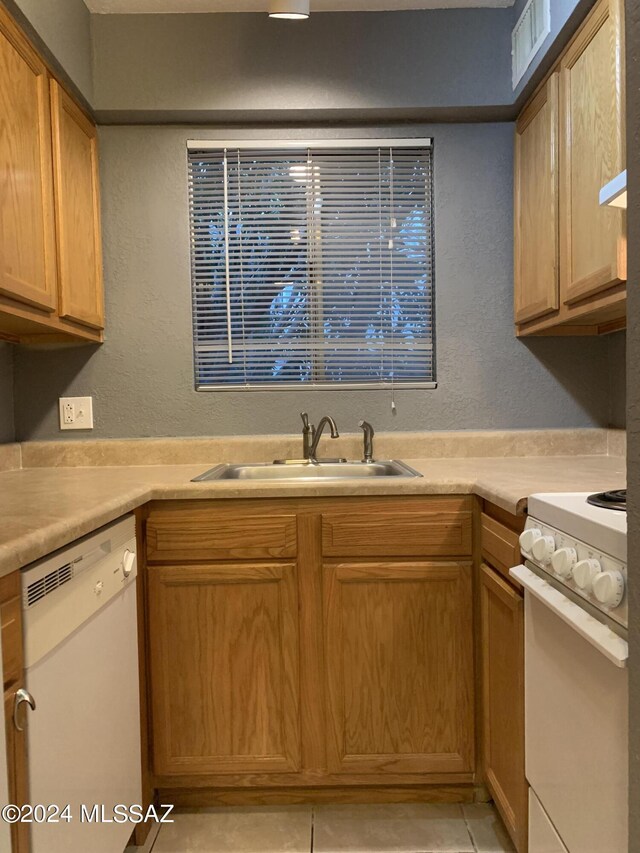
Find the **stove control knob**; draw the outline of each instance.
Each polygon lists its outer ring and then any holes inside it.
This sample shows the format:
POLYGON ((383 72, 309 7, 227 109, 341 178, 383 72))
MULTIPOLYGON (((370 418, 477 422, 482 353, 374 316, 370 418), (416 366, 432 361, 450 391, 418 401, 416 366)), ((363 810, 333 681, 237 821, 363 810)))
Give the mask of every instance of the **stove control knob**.
POLYGON ((577 561, 577 554, 575 549, 571 547, 563 547, 554 552, 551 558, 552 567, 555 573, 563 579, 567 579, 571 577, 577 561))
POLYGON ((584 559, 577 562, 573 570, 573 577, 578 587, 587 593, 593 592, 593 580, 597 575, 601 573, 601 567, 600 562, 596 559, 584 559))
POLYGON ((545 565, 549 563, 555 551, 555 541, 553 536, 542 536, 535 541, 532 547, 532 553, 535 560, 545 565))
POLYGON ((528 528, 521 533, 519 539, 519 543, 522 550, 527 553, 531 553, 533 545, 542 536, 542 532, 536 528, 528 528))
POLYGON ((597 574, 593 580, 593 589, 595 596, 600 603, 612 608, 618 606, 622 600, 624 592, 624 579, 622 574, 616 570, 606 571, 597 574))

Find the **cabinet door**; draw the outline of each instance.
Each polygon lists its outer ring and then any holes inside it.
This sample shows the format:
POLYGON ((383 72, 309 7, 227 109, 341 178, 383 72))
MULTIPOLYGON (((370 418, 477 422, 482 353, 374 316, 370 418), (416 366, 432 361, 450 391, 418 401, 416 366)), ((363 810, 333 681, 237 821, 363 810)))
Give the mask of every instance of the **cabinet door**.
POLYGON ((51 102, 55 189, 55 205, 58 247, 59 291, 59 316, 99 329, 104 328, 104 320, 97 143, 97 132, 95 127, 55 80, 51 80, 51 102))
POLYGON ((522 596, 488 566, 482 565, 481 570, 481 609, 484 757, 486 781, 507 828, 520 853, 526 849, 527 825, 527 785, 525 777, 524 746, 524 613, 522 596))
POLYGON ((325 564, 324 573, 325 658, 327 701, 327 753, 330 772, 369 773, 384 777, 384 773, 462 773, 474 770, 474 744, 471 565, 467 563, 411 562, 384 562, 325 564))
POLYGON ((160 775, 296 771, 300 767, 298 601, 295 564, 239 564, 160 567, 149 570, 149 621, 154 771, 160 775))
POLYGON ((537 318, 559 308, 558 228, 558 74, 554 72, 542 89, 518 119, 515 137, 515 195, 514 199, 515 239, 515 321, 520 323, 537 318))
POLYGON ((43 63, 0 5, 0 114, 2 121, 0 136, 0 294, 51 312, 56 308, 56 265, 51 153, 51 134, 47 71, 43 63))
POLYGON ((599 205, 599 190, 623 169, 624 151, 623 38, 621 0, 600 0, 561 60, 561 99, 563 119, 561 154, 561 287, 564 303, 571 304, 602 291, 626 278, 626 243, 624 235, 624 213, 617 209, 599 205))

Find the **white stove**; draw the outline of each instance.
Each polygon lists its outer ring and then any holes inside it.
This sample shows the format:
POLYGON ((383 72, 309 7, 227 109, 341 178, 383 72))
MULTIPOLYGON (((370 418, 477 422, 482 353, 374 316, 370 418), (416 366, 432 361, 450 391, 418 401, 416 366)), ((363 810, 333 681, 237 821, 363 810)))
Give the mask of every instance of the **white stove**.
POLYGON ((519 542, 525 564, 511 568, 511 574, 525 589, 525 767, 529 786, 529 853, 628 853, 628 685, 626 516, 623 492, 592 496, 582 493, 532 495, 528 501, 529 516, 519 542))
POLYGON ((626 630, 628 623, 628 613, 626 587, 627 579, 627 521, 626 512, 591 505, 587 501, 590 493, 565 493, 561 494, 540 494, 531 496, 528 503, 529 516, 520 539, 522 554, 544 578, 565 592, 574 593, 606 617, 626 630))

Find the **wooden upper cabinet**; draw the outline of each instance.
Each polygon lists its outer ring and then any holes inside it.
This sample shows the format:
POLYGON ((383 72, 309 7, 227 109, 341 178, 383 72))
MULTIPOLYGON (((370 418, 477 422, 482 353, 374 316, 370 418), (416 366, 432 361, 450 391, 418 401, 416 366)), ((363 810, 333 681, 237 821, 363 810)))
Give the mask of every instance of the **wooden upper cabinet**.
POLYGON ((599 334, 624 328, 626 314, 626 214, 622 210, 598 204, 601 188, 624 169, 625 156, 623 0, 599 0, 559 59, 553 71, 523 111, 517 123, 515 149, 515 318, 518 335, 545 334, 599 334))
POLYGON ((519 853, 527 849, 528 787, 525 775, 524 699, 524 597, 487 565, 482 565, 480 575, 482 675, 483 691, 483 734, 485 779, 490 791, 519 853))
POLYGON ((623 210, 599 206, 599 189, 624 169, 623 15, 620 0, 600 0, 561 60, 561 88, 563 127, 561 154, 562 188, 561 192, 562 290, 564 302, 570 304, 598 293, 626 279, 626 247, 623 210))
POLYGON ((55 232, 53 202, 50 132, 50 117, 47 68, 0 4, 0 294, 48 312, 54 311, 57 305, 55 232))
POLYGON ((474 715, 471 563, 462 562, 386 561, 329 563, 324 566, 324 620, 327 720, 327 760, 330 773, 370 774, 381 779, 387 774, 468 774, 474 771, 474 715))
POLYGON ((51 102, 56 222, 58 239, 59 305, 60 316, 99 329, 104 328, 104 318, 97 139, 97 129, 55 80, 51 80, 51 102))
POLYGON ((559 307, 558 233, 558 107, 559 87, 558 74, 554 73, 517 121, 515 140, 514 228, 515 246, 515 321, 521 323, 545 315, 559 307))
POLYGON ((53 73, 0 1, 0 336, 12 342, 64 342, 78 339, 101 343, 104 321, 96 127, 54 78, 53 73))
POLYGON ((300 767, 298 595, 295 563, 246 563, 235 564, 162 566, 148 571, 150 675, 151 679, 153 764, 156 774, 174 776, 207 774, 297 772, 300 767))

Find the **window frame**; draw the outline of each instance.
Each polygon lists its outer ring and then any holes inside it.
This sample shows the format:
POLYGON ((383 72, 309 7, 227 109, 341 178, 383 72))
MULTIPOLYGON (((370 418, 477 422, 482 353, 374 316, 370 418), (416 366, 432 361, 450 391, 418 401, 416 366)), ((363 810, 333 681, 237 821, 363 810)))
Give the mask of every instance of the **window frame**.
MULTIPOLYGON (((193 304, 193 283, 191 287, 192 313, 193 365, 194 389, 198 392, 247 392, 280 391, 284 392, 322 390, 338 391, 343 390, 376 392, 393 390, 433 390, 437 388, 435 269, 435 226, 434 222, 435 188, 433 173, 434 141, 432 137, 371 137, 335 138, 294 139, 188 139, 186 147, 187 175, 187 186, 189 186, 189 159, 191 150, 201 150, 225 152, 229 149, 256 150, 306 151, 310 149, 345 149, 430 148, 432 158, 432 177, 430 186, 431 196, 431 228, 427 238, 430 242, 431 268, 433 277, 431 315, 432 332, 431 337, 431 348, 432 380, 391 380, 375 382, 345 382, 339 381, 325 382, 319 381, 290 383, 282 382, 212 384, 200 385, 197 381, 197 353, 195 329, 195 310, 193 304)), ((191 229, 189 229, 190 247, 190 265, 192 269, 191 250, 191 229)))

